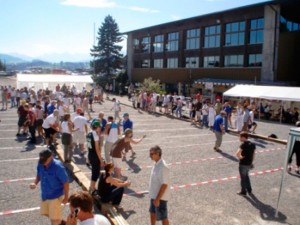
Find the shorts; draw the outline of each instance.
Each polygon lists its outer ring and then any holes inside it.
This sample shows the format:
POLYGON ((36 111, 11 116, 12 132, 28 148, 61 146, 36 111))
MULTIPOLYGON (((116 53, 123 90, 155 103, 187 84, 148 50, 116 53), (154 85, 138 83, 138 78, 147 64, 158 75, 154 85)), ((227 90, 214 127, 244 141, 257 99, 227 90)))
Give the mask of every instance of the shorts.
POLYGON ((113 156, 112 160, 114 167, 120 169, 122 168, 122 159, 120 158, 114 158, 113 156))
POLYGON ((23 116, 19 117, 18 124, 19 128, 20 127, 24 126, 25 121, 27 120, 26 117, 21 117, 23 116))
POLYGON ((43 119, 37 119, 36 122, 36 126, 38 127, 42 126, 43 123, 43 119))
POLYGON ((248 129, 249 129, 253 128, 251 127, 257 125, 256 122, 254 122, 248 125, 248 129))
POLYGON ((156 220, 158 221, 163 220, 168 218, 167 201, 161 200, 160 199, 160 203, 158 207, 155 207, 153 203, 154 201, 154 199, 150 199, 150 205, 149 212, 152 213, 156 214, 156 220))
POLYGON ((84 144, 86 140, 85 134, 84 131, 75 131, 73 134, 73 142, 75 143, 84 144))
POLYGON ((45 136, 46 138, 50 138, 52 134, 53 135, 58 131, 54 130, 51 126, 50 128, 45 129, 47 128, 43 128, 45 132, 45 136))
POLYGON ((64 198, 64 196, 60 196, 60 197, 55 199, 42 201, 41 204, 40 211, 41 215, 43 215, 48 216, 50 220, 61 220, 62 218, 62 213, 61 204, 64 198))

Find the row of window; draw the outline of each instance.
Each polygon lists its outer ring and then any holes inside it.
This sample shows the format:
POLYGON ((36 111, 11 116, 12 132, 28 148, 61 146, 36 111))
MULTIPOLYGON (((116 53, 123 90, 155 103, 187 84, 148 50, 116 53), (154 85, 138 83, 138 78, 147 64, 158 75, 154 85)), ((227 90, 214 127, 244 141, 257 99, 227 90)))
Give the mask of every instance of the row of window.
MULTIPOLYGON (((244 55, 226 55, 228 56, 224 56, 224 61, 223 63, 224 67, 243 67, 244 65, 244 55)), ((220 57, 218 56, 208 56, 203 58, 203 68, 207 68, 220 67, 220 57)), ((247 66, 250 67, 261 67, 262 65, 262 54, 249 54, 248 57, 248 61, 247 66)), ((141 66, 143 68, 164 68, 164 59, 154 59, 153 61, 153 65, 151 65, 151 60, 149 59, 144 59, 141 66)), ((183 67, 188 68, 199 68, 200 66, 199 57, 186 57, 185 60, 186 60, 183 66, 183 67)), ((166 68, 178 68, 179 66, 178 62, 178 58, 174 57, 172 58, 168 58, 166 61, 166 68)))
MULTIPOLYGON (((147 53, 153 52, 156 53, 167 51, 179 51, 179 32, 173 32, 166 35, 166 41, 163 34, 155 35, 151 47, 151 37, 148 36, 141 39, 141 44, 139 39, 134 39, 134 42, 133 42, 135 49, 142 50, 142 52, 147 53)), ((246 21, 237 22, 225 24, 225 41, 224 46, 234 46, 245 45, 246 29, 246 21)), ((204 27, 203 47, 206 48, 220 47, 221 43, 221 25, 216 25, 212 26, 204 27)), ((264 21, 263 17, 258 19, 254 19, 250 21, 249 29, 248 36, 249 34, 248 41, 249 44, 259 44, 263 43, 263 37, 264 21)), ((200 39, 201 39, 200 33, 201 31, 199 27, 195 29, 188 30, 184 32, 186 32, 185 49, 189 50, 196 49, 200 49, 201 45, 200 39)))

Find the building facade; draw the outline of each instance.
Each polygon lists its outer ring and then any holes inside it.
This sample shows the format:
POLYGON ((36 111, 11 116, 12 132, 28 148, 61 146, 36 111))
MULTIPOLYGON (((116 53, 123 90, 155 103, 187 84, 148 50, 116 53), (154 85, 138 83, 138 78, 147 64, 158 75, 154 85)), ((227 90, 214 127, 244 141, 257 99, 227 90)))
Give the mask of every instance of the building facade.
POLYGON ((228 86, 238 83, 244 83, 282 85, 299 85, 299 80, 300 69, 299 65, 300 59, 299 53, 300 49, 300 21, 299 16, 300 6, 299 1, 285 1, 270 1, 181 20, 127 32, 127 66, 129 78, 133 82, 142 82, 146 78, 159 79, 166 89, 173 90, 179 88, 179 92, 186 93, 191 84, 200 83, 199 89, 210 89, 212 85, 215 92, 224 92, 228 86))

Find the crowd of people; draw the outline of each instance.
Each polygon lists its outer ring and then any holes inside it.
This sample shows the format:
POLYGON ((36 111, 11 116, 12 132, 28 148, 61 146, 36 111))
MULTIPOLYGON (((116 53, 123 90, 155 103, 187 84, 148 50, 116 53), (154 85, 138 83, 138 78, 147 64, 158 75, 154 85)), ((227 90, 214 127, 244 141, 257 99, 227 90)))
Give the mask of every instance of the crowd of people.
MULTIPOLYGON (((77 219, 83 224, 91 224, 95 221, 102 221, 102 224, 109 224, 106 218, 92 214, 92 197, 99 197, 103 203, 110 203, 117 208, 122 208, 121 203, 124 189, 132 184, 121 172, 122 159, 126 160, 126 154, 131 150, 131 157, 135 157, 136 153, 131 145, 140 143, 146 136, 144 135, 137 139, 133 138, 134 124, 127 112, 120 115, 122 111, 119 100, 113 98, 110 110, 112 114, 105 118, 104 112, 98 112, 96 118, 92 118, 93 104, 97 100, 100 104, 104 101, 103 94, 103 88, 99 86, 89 91, 84 88, 78 92, 76 88, 57 85, 55 91, 47 89, 37 91, 33 88, 24 88, 17 90, 12 87, 3 87, 2 98, 4 92, 10 95, 11 108, 17 107, 18 118, 18 130, 16 136, 29 136, 29 144, 36 144, 39 139, 49 148, 40 152, 35 181, 30 184, 30 188, 35 189, 37 185, 41 183, 41 214, 49 217, 52 225, 61 224, 62 218, 60 204, 70 202, 70 214, 64 223, 70 225, 76 224, 77 219), (85 158, 87 164, 91 169, 91 180, 88 192, 79 191, 69 195, 69 186, 65 165, 53 157, 53 152, 49 146, 56 146, 58 137, 60 138, 64 153, 64 163, 68 164, 72 162, 74 150, 78 146, 80 156, 85 158), (54 176, 50 176, 52 171, 56 171, 54 176)), ((222 136, 231 128, 235 128, 240 134, 241 145, 236 154, 239 161, 239 170, 241 178, 241 191, 237 193, 241 195, 252 194, 252 189, 248 174, 253 165, 255 150, 255 145, 248 141, 248 133, 255 133, 258 124, 254 121, 257 110, 256 104, 248 101, 238 102, 236 109, 234 111, 230 101, 225 101, 223 105, 218 97, 215 102, 201 98, 200 92, 189 101, 185 101, 184 97, 176 94, 159 94, 142 91, 130 93, 130 98, 134 108, 154 114, 157 110, 164 114, 168 114, 181 118, 184 104, 189 108, 191 124, 210 129, 214 132, 216 139, 214 151, 221 152, 222 136), (232 121, 232 113, 236 113, 234 124, 232 121)), ((154 225, 156 220, 161 220, 163 224, 169 224, 167 212, 167 203, 169 199, 169 169, 166 163, 162 158, 162 150, 158 145, 149 149, 149 156, 155 163, 151 173, 149 190, 150 200, 150 222, 154 225)), ((3 110, 7 110, 8 101, 2 102, 3 110)), ((109 92, 110 86, 104 88, 109 92)))

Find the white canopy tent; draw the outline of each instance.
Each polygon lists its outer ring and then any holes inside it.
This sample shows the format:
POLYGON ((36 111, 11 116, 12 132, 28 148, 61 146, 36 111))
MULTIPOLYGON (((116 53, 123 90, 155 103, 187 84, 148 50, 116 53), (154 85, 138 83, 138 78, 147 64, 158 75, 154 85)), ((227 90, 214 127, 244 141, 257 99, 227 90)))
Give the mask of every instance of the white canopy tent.
POLYGON ((237 85, 222 94, 225 96, 238 97, 243 97, 258 98, 263 99, 274 100, 289 101, 300 102, 300 88, 298 87, 293 87, 271 86, 267 86, 247 85, 237 85))
POLYGON ((93 83, 91 76, 87 75, 82 76, 74 75, 67 75, 47 74, 17 74, 17 88, 19 89, 23 87, 34 87, 35 90, 44 89, 48 88, 50 90, 54 90, 58 83, 61 87, 64 84, 71 87, 74 85, 75 86, 77 90, 82 90, 83 87, 87 88, 87 85, 93 83))

